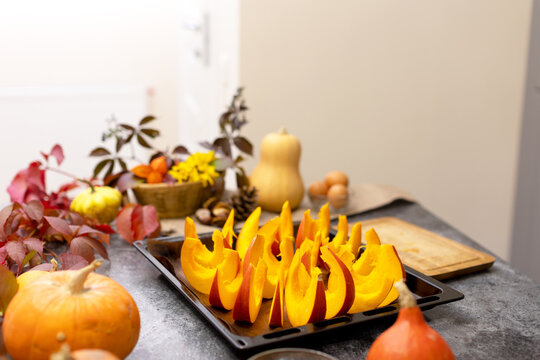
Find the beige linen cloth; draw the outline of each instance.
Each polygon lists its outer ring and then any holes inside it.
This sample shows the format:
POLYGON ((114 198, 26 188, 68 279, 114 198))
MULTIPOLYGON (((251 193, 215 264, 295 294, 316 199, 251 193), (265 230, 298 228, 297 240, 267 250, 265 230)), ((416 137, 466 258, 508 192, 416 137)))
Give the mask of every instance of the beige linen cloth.
MULTIPOLYGON (((360 213, 377 208, 391 203, 396 200, 400 199, 415 202, 414 198, 403 190, 391 185, 369 184, 361 184, 350 186, 350 196, 348 205, 343 209, 331 213, 331 218, 334 219, 341 215, 351 215, 360 213)), ((179 218, 175 219, 165 219, 161 220, 162 231, 166 233, 170 233, 170 236, 183 236, 184 232, 184 218, 179 218)), ((307 196, 305 196, 300 206, 292 212, 292 218, 293 222, 300 222, 304 213, 308 209, 312 209, 312 218, 317 218, 318 209, 314 208, 307 196)), ((196 219, 194 215, 190 216, 196 222, 197 231, 199 235, 211 233, 218 228, 201 224, 196 219)), ((263 224, 269 220, 280 214, 262 211, 259 223, 263 224)), ((240 228, 243 223, 235 223, 235 228, 240 228)))

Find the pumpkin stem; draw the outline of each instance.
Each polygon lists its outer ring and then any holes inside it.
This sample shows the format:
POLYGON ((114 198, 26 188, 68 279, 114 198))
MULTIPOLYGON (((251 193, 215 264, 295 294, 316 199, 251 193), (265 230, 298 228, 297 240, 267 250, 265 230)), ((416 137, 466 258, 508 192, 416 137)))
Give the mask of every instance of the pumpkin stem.
POLYGON ((417 303, 412 293, 408 288, 404 281, 404 279, 401 279, 394 283, 394 285, 399 293, 399 303, 401 308, 410 307, 416 307, 417 303))
POLYGON ((279 132, 279 134, 283 134, 281 135, 287 134, 287 132, 285 128, 286 127, 281 126, 279 132))
POLYGON ((94 260, 91 264, 79 270, 77 270, 72 278, 67 284, 68 288, 72 294, 76 294, 82 292, 84 288, 84 283, 89 274, 95 270, 103 264, 103 260, 94 260))
POLYGON ((95 188, 93 184, 89 181, 84 179, 77 179, 77 180, 86 184, 91 188, 91 192, 93 193, 95 192, 95 188))
POLYGON ((50 271, 51 272, 57 271, 58 269, 58 262, 54 259, 51 260, 52 267, 50 271))

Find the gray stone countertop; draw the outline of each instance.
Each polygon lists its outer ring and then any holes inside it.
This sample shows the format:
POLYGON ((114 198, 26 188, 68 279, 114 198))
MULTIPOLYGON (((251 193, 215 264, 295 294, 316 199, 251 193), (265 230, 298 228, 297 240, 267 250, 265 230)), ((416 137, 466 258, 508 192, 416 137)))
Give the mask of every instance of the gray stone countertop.
MULTIPOLYGON (((448 285, 465 294, 463 300, 439 306, 424 312, 427 322, 446 339, 458 359, 540 359, 540 286, 498 257, 494 265, 488 270, 444 281, 448 285)), ((144 258, 134 247, 117 238, 113 238, 109 250, 110 260, 101 271, 121 283, 132 295, 138 305, 141 317, 140 341, 127 359, 245 359, 268 348, 245 351, 236 350, 176 291, 151 263, 144 258)), ((339 359, 364 359, 373 340, 394 322, 395 317, 390 317, 289 341, 274 347, 301 347, 315 349, 329 354, 339 359)), ((382 208, 351 217, 353 221, 385 216, 397 217, 444 236, 485 252, 489 252, 418 204, 399 201, 382 208)))

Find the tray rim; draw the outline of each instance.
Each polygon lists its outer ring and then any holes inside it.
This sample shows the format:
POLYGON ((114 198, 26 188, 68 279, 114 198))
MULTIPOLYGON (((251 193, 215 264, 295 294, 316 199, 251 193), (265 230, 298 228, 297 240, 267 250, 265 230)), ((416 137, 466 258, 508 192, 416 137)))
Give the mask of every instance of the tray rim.
MULTIPOLYGON (((289 340, 295 338, 329 331, 339 328, 356 325, 384 317, 392 316, 398 312, 400 308, 390 304, 381 308, 366 311, 350 315, 345 315, 315 323, 284 329, 279 328, 257 336, 245 336, 233 334, 205 305, 200 302, 198 296, 185 284, 173 274, 156 258, 147 250, 146 240, 134 241, 133 245, 173 286, 212 326, 216 330, 237 350, 248 350, 289 340), (317 326, 317 324, 329 323, 324 326, 317 326), (277 334, 269 338, 268 334, 277 334), (283 331, 283 336, 278 334, 283 331)), ((464 294, 441 282, 416 270, 404 265, 407 276, 413 276, 440 290, 438 294, 420 298, 418 306, 421 310, 428 310, 436 306, 464 299, 464 294)), ((166 242, 183 241, 183 236, 152 239, 166 242)))

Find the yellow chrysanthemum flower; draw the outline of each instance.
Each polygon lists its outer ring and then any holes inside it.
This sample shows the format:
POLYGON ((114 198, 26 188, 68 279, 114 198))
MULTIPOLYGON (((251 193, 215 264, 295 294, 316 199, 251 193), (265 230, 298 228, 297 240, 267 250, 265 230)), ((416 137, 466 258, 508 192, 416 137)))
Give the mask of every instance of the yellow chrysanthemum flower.
POLYGON ((214 161, 216 160, 214 150, 207 153, 201 153, 197 152, 193 154, 184 161, 174 165, 168 173, 180 183, 187 182, 194 182, 201 181, 205 187, 214 183, 214 181, 219 175, 215 168, 214 161))

